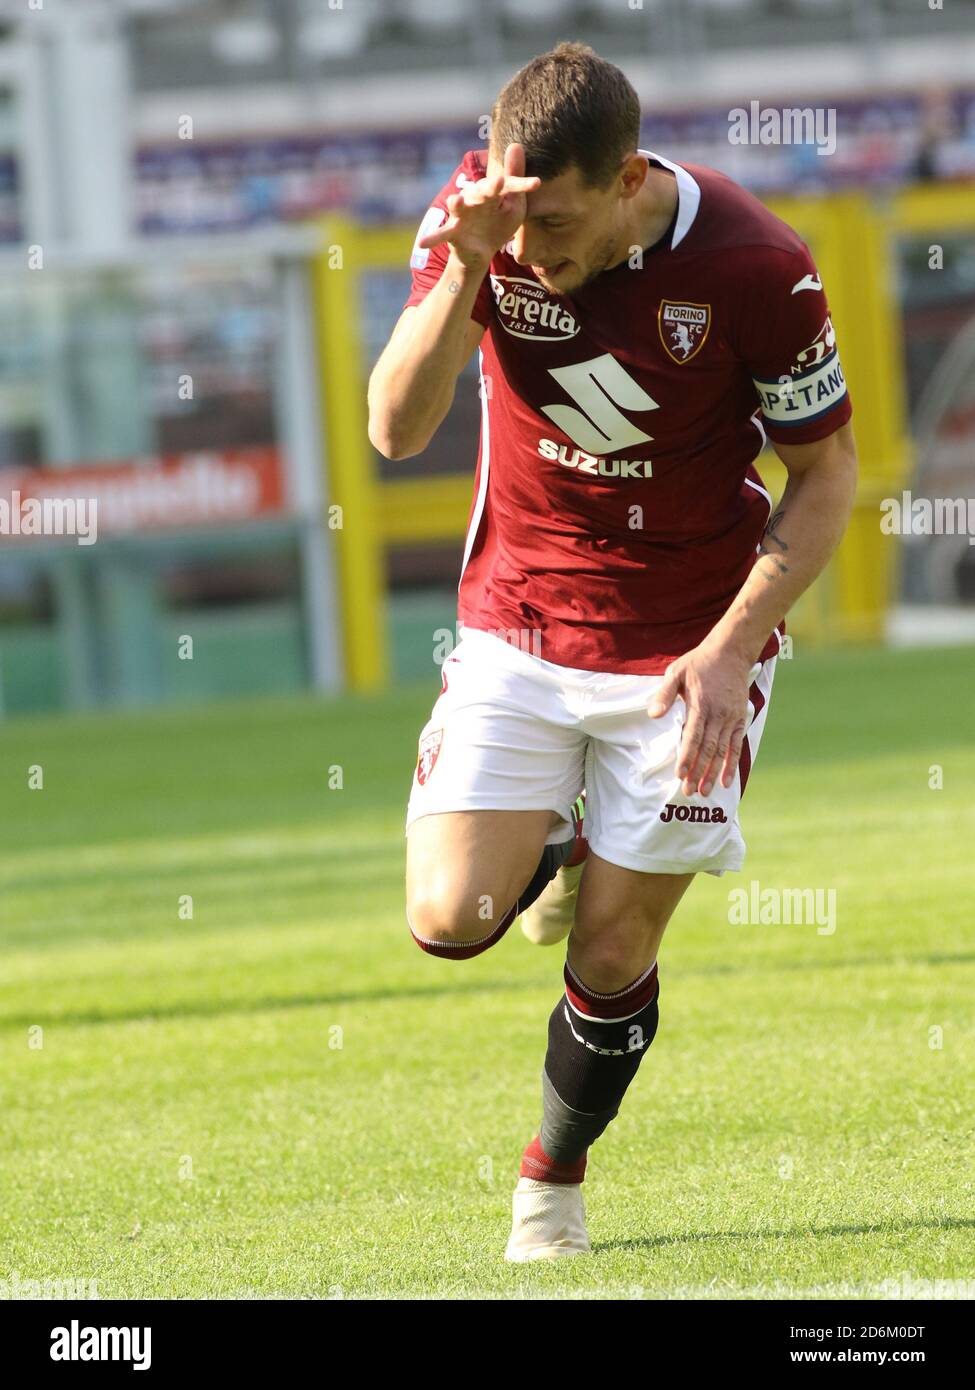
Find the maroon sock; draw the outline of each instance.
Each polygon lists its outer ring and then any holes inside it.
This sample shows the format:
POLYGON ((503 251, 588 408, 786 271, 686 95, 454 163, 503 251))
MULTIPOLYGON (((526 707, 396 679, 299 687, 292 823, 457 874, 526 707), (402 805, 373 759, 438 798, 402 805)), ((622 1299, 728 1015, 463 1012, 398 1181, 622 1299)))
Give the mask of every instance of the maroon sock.
POLYGON ((535 1137, 524 1151, 518 1176, 558 1184, 573 1185, 581 1183, 584 1179, 587 1162, 587 1153, 572 1162, 558 1162, 550 1158, 541 1147, 539 1135, 535 1137))

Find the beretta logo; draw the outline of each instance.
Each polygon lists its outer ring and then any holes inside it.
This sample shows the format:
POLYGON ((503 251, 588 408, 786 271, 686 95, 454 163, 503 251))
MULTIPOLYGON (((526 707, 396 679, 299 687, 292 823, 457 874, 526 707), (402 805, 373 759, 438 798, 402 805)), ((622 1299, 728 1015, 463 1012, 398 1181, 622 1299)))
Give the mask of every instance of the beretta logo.
POLYGON ((701 350, 708 335, 711 319, 711 306, 697 303, 662 301, 658 313, 658 325, 661 341, 669 356, 676 362, 681 364, 690 360, 701 350))
POLYGON ((538 341, 557 341, 573 338, 579 331, 579 325, 570 311, 550 295, 539 282, 522 277, 499 276, 492 274, 490 279, 497 306, 498 316, 502 326, 511 336, 538 341))

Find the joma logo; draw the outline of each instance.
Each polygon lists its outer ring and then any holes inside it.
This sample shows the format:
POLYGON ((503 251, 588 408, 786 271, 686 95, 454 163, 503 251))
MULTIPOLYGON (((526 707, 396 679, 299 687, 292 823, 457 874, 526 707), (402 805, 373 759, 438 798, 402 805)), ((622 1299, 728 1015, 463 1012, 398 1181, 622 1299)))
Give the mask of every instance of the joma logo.
POLYGON ((725 812, 719 807, 696 806, 668 803, 660 814, 659 818, 663 823, 668 823, 674 820, 695 823, 725 823, 727 819, 725 812))

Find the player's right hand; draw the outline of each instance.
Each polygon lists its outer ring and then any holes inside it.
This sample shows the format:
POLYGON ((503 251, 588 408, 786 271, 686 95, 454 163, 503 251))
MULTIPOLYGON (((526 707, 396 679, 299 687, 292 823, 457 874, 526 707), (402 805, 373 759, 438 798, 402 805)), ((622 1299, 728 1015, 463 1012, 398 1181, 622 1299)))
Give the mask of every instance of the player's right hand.
POLYGON ((486 270, 493 256, 514 234, 525 218, 527 210, 527 194, 540 186, 540 177, 525 177, 525 157, 522 145, 513 142, 505 151, 503 172, 464 185, 462 192, 447 197, 448 220, 439 228, 420 239, 418 246, 426 250, 447 242, 463 265, 473 269, 486 270))

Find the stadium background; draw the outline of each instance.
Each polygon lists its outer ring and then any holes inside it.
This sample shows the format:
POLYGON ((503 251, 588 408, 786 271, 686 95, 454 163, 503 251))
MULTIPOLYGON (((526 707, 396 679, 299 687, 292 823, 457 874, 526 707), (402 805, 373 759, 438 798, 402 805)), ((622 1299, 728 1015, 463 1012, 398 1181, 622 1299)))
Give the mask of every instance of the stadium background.
MULTIPOLYGON (((265 1201, 307 1223, 316 1151, 311 1129, 283 1160, 271 1136, 335 1110, 323 1072, 333 1024, 389 1007, 410 1037, 402 1074, 426 1074, 433 1011, 470 1039, 466 995, 494 987, 510 1002, 510 1049, 522 1038, 528 1096, 555 975, 551 960, 476 962, 462 987, 408 949, 401 908, 402 816, 416 732, 438 684, 435 660, 451 627, 480 413, 473 366, 463 373, 450 417, 423 456, 392 464, 372 451, 365 433, 365 380, 406 295, 410 246, 424 208, 466 149, 483 143, 492 97, 511 70, 563 37, 582 38, 625 68, 644 102, 643 146, 725 170, 779 210, 809 241, 828 290, 854 404, 862 477, 854 521, 835 559, 792 616, 796 655, 770 728, 767 790, 752 793, 757 872, 781 870, 768 845, 773 828, 797 847, 793 881, 844 884, 857 928, 827 985, 863 957, 892 955, 891 977, 845 990, 842 1024, 864 1009, 878 1031, 857 1044, 865 1078, 886 1075, 900 1053, 892 1006, 919 951, 944 1014, 964 998, 966 885, 975 628, 975 553, 964 536, 885 536, 879 522, 884 497, 971 497, 975 475, 975 3, 904 0, 343 0, 0 0, 0 496, 98 495, 99 542, 0 536, 0 679, 9 1108, 26 1126, 5 1151, 13 1192, 7 1267, 31 1278, 85 1271, 125 1294, 383 1287, 350 1222, 337 1266, 293 1259, 284 1224, 250 1266, 227 1233, 244 1212, 259 1225, 265 1201), (171 1258, 192 1186, 169 1181, 187 1155, 207 1184, 199 1125, 212 1104, 232 1159, 194 1219, 224 1253, 213 1269, 171 1258), (836 108, 838 148, 728 143, 728 110, 752 104, 836 108), (191 1070, 201 1076, 195 1104, 172 1123, 167 1107, 191 1070), (933 821, 927 769, 956 759, 933 821), (24 1168, 23 1134, 35 1135, 44 1162, 24 1168), (841 824, 844 796, 857 850, 851 860, 841 824), (157 1215, 153 1260, 136 1248, 157 1215)), ((434 1183, 419 1226, 403 1171, 420 1140, 389 1128, 380 1161, 369 1144, 377 1103, 392 1104, 395 1059, 376 1044, 323 1138, 331 1166, 318 1200, 366 1201, 357 1167, 364 1144, 386 1189, 384 1238, 428 1242, 441 1209, 434 1183)), ((868 1236, 856 1279, 970 1267, 970 1224, 916 1221, 928 1253, 886 1266, 868 1236)), ((699 1027, 726 1027, 706 914, 724 912, 712 883, 675 969, 699 970, 699 1027)), ((783 970, 816 969, 788 933, 760 948, 768 974, 749 1006, 774 1035, 783 970)), ((708 1266, 706 1254, 649 1282, 751 1286, 777 1267, 708 1266)), ((846 1277, 843 1251, 809 1271, 799 1255, 777 1271, 793 1288, 846 1277)), ((785 1080, 767 1104, 778 1115, 809 1060, 776 1038, 785 1080)), ((496 1113, 506 1092, 494 1078, 474 1103, 516 1154, 519 1136, 496 1113)), ((716 1078, 679 1074, 678 1094, 736 1085, 733 1061, 716 1078)), ((922 1172, 914 1209, 945 1185, 944 1155, 922 1172)), ((813 1016, 832 1028, 835 998, 805 985, 813 1016)), ((431 1183, 443 1161, 436 1095, 430 1104, 431 1183)), ((447 1108, 468 1118, 468 1066, 457 1075, 447 1108)), ((506 1176, 488 1197, 478 1176, 474 1197, 504 1219, 506 1176)), ((863 1199, 883 1178, 882 1158, 859 1174, 863 1199)), ((416 1266, 395 1264, 400 1293, 418 1286, 416 1266)), ((834 1189, 825 1163, 809 1211, 834 1189)), ((895 1153, 912 1132, 886 1117, 895 1153)), ((775 490, 782 473, 769 455, 758 465, 775 490)), ((938 1120, 960 1145, 963 1115, 938 1120)), ((916 1026, 942 1015, 918 1001, 916 1026)), ((449 1287, 470 1289, 450 1263, 449 1287)))
POLYGON ((0 551, 0 699, 8 714, 277 690, 363 688, 428 670, 432 631, 451 624, 478 416, 474 363, 463 375, 451 418, 422 457, 391 464, 375 455, 364 434, 363 383, 406 294, 408 249, 426 202, 468 147, 479 144, 498 80, 565 28, 626 62, 645 103, 644 145, 723 169, 773 203, 809 240, 825 278, 855 394, 863 479, 857 517, 835 564, 795 615, 794 631, 817 640, 878 638, 888 631, 966 630, 961 620, 975 593, 969 548, 885 545, 875 521, 881 497, 970 492, 973 419, 970 325, 975 299, 973 5, 787 0, 567 4, 359 3, 108 3, 50 0, 31 12, 17 0, 0 8, 8 23, 0 56, 0 231, 7 245, 0 256, 0 468, 5 490, 52 486, 32 471, 69 469, 70 487, 101 469, 103 540, 91 548, 4 542, 0 551), (811 144, 731 145, 727 112, 751 104, 835 107, 838 149, 824 158, 811 144), (177 660, 175 638, 191 627, 198 636, 196 660, 177 660), (918 622, 895 608, 900 600, 939 608, 918 622), (43 247, 44 265, 24 271, 28 247, 43 247), (944 246, 944 269, 929 269, 931 244, 944 246), (186 472, 210 467, 193 487, 186 472))

